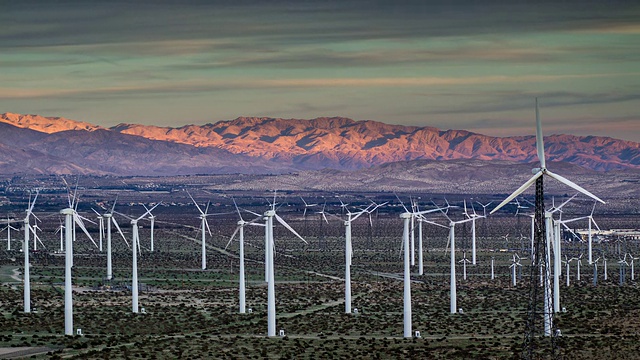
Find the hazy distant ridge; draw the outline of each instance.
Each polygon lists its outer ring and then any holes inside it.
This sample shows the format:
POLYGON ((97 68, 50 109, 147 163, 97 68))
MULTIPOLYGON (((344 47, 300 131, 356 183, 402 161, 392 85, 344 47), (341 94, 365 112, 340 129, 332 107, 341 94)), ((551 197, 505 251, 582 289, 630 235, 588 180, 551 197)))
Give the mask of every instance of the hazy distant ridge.
MULTIPOLYGON (((40 152, 36 158, 47 159, 51 164, 61 160, 63 171, 52 166, 39 166, 43 171, 64 172, 82 169, 87 173, 166 174, 216 172, 278 172, 295 170, 332 168, 346 170, 365 168, 386 163, 418 159, 437 160, 475 159, 480 160, 504 160, 527 162, 536 161, 534 136, 498 138, 461 130, 442 131, 436 128, 394 125, 373 121, 356 121, 341 117, 317 118, 312 120, 246 117, 204 125, 189 125, 176 128, 125 124, 120 124, 109 129, 68 119, 6 113, 0 116, 0 121, 16 127, 8 137, 7 125, 2 127, 0 143, 14 150, 21 149, 40 152)), ((640 144, 606 137, 562 135, 545 136, 545 146, 549 160, 567 162, 600 171, 629 168, 640 169, 640 144)), ((8 163, 17 156, 9 153, 0 156, 0 171, 6 173, 11 167, 8 163)))

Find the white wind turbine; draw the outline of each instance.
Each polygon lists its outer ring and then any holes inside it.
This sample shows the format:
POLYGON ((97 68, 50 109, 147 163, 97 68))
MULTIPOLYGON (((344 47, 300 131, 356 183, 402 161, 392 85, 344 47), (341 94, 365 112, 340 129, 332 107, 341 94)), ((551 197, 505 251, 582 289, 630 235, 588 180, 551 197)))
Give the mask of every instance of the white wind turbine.
POLYGON ((193 202, 196 206, 200 213, 201 225, 201 229, 202 236, 201 240, 202 252, 201 264, 202 270, 206 270, 207 266, 206 261, 206 237, 205 226, 208 232, 211 237, 212 235, 209 225, 207 221, 206 217, 213 214, 208 214, 208 211, 210 203, 208 202, 204 212, 190 194, 189 195, 193 202))
POLYGON ((63 223, 61 222, 59 226, 55 232, 54 235, 60 233, 60 252, 63 252, 64 250, 64 228, 65 228, 63 223))
POLYGON ((94 209, 92 207, 92 211, 96 214, 99 226, 99 249, 101 253, 103 250, 104 227, 104 217, 94 209))
POLYGON ((40 238, 37 234, 38 229, 39 230, 42 231, 37 224, 36 222, 31 228, 32 234, 33 232, 34 251, 37 251, 37 243, 39 242, 42 246, 43 248, 47 248, 46 247, 40 238))
MULTIPOLYGON (((424 272, 424 265, 423 242, 423 223, 425 223, 446 228, 446 226, 427 220, 424 215, 440 211, 441 208, 434 204, 437 208, 426 210, 420 211, 416 203, 415 209, 413 209, 413 217, 411 218, 416 218, 418 222, 418 274, 423 276, 424 272)), ((449 205, 447 202, 447 207, 441 209, 448 209, 449 205)), ((415 230, 411 230, 412 232, 415 230)))
POLYGON ((31 313, 30 298, 30 275, 29 252, 29 236, 31 231, 30 221, 30 217, 39 193, 37 191, 32 203, 31 198, 31 193, 29 199, 28 209, 26 211, 26 215, 24 219, 24 234, 25 236, 23 244, 24 262, 24 273, 23 277, 24 285, 23 299, 24 303, 24 313, 31 313))
POLYGON ((640 259, 633 257, 629 252, 628 254, 630 258, 630 262, 629 262, 631 273, 631 280, 634 281, 635 281, 634 266, 634 260, 636 259, 640 259))
POLYGON ((471 207, 473 212, 472 214, 468 214, 466 204, 466 200, 464 200, 464 213, 466 217, 472 220, 472 259, 471 261, 472 265, 476 265, 476 219, 479 218, 485 218, 487 214, 483 215, 479 215, 477 214, 473 205, 473 202, 471 202, 471 207))
POLYGON ((449 235, 448 244, 449 242, 451 247, 450 260, 450 313, 454 314, 457 313, 457 297, 456 276, 456 272, 455 265, 456 267, 455 248, 455 225, 465 223, 473 220, 475 218, 469 218, 457 221, 453 221, 443 210, 442 213, 449 221, 449 235))
POLYGON ((597 286, 598 276, 597 264, 600 259, 600 257, 599 257, 594 260, 593 260, 592 264, 594 267, 593 284, 593 286, 597 286))
MULTIPOLYGON (((533 170, 535 174, 531 178, 515 191, 495 208, 491 212, 491 214, 495 212, 518 196, 536 182, 536 189, 540 190, 536 195, 536 216, 540 222, 541 229, 546 228, 546 231, 541 231, 541 233, 546 233, 546 242, 549 243, 549 238, 550 226, 543 222, 544 209, 538 204, 543 204, 543 199, 541 198, 543 191, 543 176, 548 176, 600 202, 605 202, 578 185, 560 175, 553 173, 546 168, 543 137, 541 123, 539 115, 538 103, 536 97, 536 143, 537 155, 540 162, 540 167, 533 170)), ((545 289, 544 294, 544 324, 545 336, 551 336, 552 320, 552 316, 549 312, 548 300, 550 299, 550 284, 548 284, 549 268, 549 248, 547 245, 547 256, 544 276, 546 279, 544 282, 545 289)), ((531 254, 539 260, 538 254, 531 254)), ((550 216, 548 216, 546 221, 550 223, 550 216)))
POLYGON ((520 263, 520 259, 519 257, 516 259, 517 254, 513 253, 512 263, 509 267, 511 268, 512 286, 515 287, 516 287, 517 283, 516 276, 516 270, 517 266, 522 266, 520 263))
POLYGON ((275 297, 274 255, 275 249, 273 231, 273 220, 274 218, 282 225, 306 244, 308 243, 303 238, 276 213, 275 192, 274 194, 274 201, 272 204, 272 208, 264 213, 266 224, 265 230, 266 248, 265 247, 266 258, 268 265, 268 307, 268 336, 272 337, 276 335, 276 320, 275 297))
MULTIPOLYGON (((554 257, 553 286, 554 312, 560 312, 560 283, 559 278, 562 271, 561 268, 561 250, 562 246, 561 225, 563 226, 572 232, 566 224, 568 223, 585 219, 587 217, 580 217, 578 218, 563 220, 559 220, 551 219, 553 226, 553 243, 554 257)), ((561 207, 570 201, 573 197, 566 201, 558 208, 548 213, 551 214, 555 211, 560 211, 561 207)), ((578 275, 578 281, 580 280, 578 275)))
POLYGON ((404 270, 403 295, 404 293, 403 302, 403 335, 406 339, 412 337, 412 315, 411 302, 410 269, 410 253, 409 255, 410 247, 409 235, 410 229, 410 221, 413 216, 411 212, 408 211, 399 215, 403 222, 403 236, 404 258, 404 270))
POLYGON ((107 234, 106 238, 107 242, 107 269, 106 280, 112 280, 113 276, 112 265, 112 230, 111 225, 114 225, 124 241, 126 245, 130 248, 129 244, 114 216, 113 216, 115 208, 117 202, 117 198, 116 198, 110 210, 102 216, 107 219, 106 229, 107 234))
MULTIPOLYGON (((351 213, 347 208, 347 220, 344 221, 345 231, 345 313, 350 314, 352 301, 351 300, 351 266, 353 254, 352 250, 351 233, 351 228, 352 222, 365 213, 369 213, 368 211, 372 205, 369 205, 367 208, 356 213, 351 213)), ((378 206, 373 209, 375 210, 378 206)))
POLYGON ((119 213, 121 215, 129 219, 130 219, 132 227, 132 285, 131 289, 132 293, 132 313, 139 313, 138 298, 138 294, 139 290, 138 286, 138 282, 137 259, 138 253, 141 253, 140 249, 139 232, 139 228, 137 223, 146 216, 151 213, 151 211, 161 204, 160 202, 146 211, 144 214, 135 219, 127 215, 119 213))
MULTIPOLYGON (((149 217, 147 218, 150 222, 150 252, 154 252, 154 229, 156 216, 154 216, 150 211, 149 213, 149 217)), ((142 204, 145 209, 145 210, 149 210, 146 206, 146 205, 142 204)))
POLYGON ((17 220, 11 220, 8 216, 6 222, 7 226, 1 230, 0 231, 8 230, 7 231, 7 251, 11 251, 11 230, 18 231, 19 231, 19 228, 15 228, 10 224, 20 222, 17 220))
POLYGON ((239 234, 239 313, 244 314, 246 311, 246 293, 245 270, 244 243, 244 226, 249 225, 265 226, 264 224, 254 223, 263 216, 258 214, 258 218, 248 222, 243 219, 240 211, 234 199, 233 200, 236 210, 240 219, 237 223, 237 226, 225 248, 225 251, 233 240, 236 234, 239 234))
POLYGON ((463 258, 459 262, 463 264, 463 280, 467 280, 466 264, 472 262, 466 258, 466 251, 463 251, 463 258))
POLYGON ((300 198, 302 201, 304 205, 303 218, 304 219, 306 220, 306 215, 307 209, 319 205, 317 204, 308 204, 300 195, 300 198))
POLYGON ((72 201, 69 195, 69 207, 60 211, 60 212, 65 218, 65 223, 64 227, 65 231, 65 282, 64 305, 65 329, 65 335, 73 335, 73 311, 72 288, 72 279, 73 253, 74 229, 77 224, 96 247, 98 247, 88 232, 76 210, 77 202, 74 207, 74 204, 77 200, 75 193, 72 201))
POLYGON ((589 264, 592 264, 592 223, 600 232, 600 229, 598 225, 593 218, 593 213, 594 213, 597 202, 594 202, 594 204, 591 212, 589 216, 588 217, 589 220, 588 225, 588 260, 589 264))

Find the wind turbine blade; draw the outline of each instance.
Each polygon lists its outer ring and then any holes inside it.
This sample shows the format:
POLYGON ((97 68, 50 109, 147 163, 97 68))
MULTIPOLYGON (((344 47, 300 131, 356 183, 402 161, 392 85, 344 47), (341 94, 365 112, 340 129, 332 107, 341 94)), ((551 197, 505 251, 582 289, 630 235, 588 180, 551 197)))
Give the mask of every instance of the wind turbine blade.
POLYGON ((594 202, 594 203, 590 216, 592 217, 595 210, 595 208, 597 204, 597 202, 594 202))
MULTIPOLYGON (((432 202, 436 208, 435 210, 440 211, 451 223, 451 219, 450 218, 445 211, 441 208, 433 201, 432 202)), ((447 201, 447 207, 446 209, 448 210, 450 206, 447 201)), ((426 213, 429 211, 426 211, 419 214, 417 215, 421 215, 426 213)), ((432 210, 434 210, 433 208, 432 210)))
POLYGON ((322 212, 322 216, 325 222, 328 224, 328 221, 326 216, 324 212, 322 212))
MULTIPOLYGON (((232 197, 233 202, 236 210, 241 220, 243 220, 242 215, 241 217, 241 213, 239 209, 235 200, 236 199, 232 197)), ((306 208, 305 209, 306 211, 306 208)))
POLYGON ((575 238, 582 242, 583 241, 582 238, 581 238, 575 234, 575 232, 571 229, 563 222, 562 223, 563 227, 573 235, 574 237, 575 238))
POLYGON ((150 209, 149 209, 142 215, 136 219, 136 221, 140 220, 146 216, 146 215, 151 213, 152 209, 153 210, 161 204, 163 202, 160 202, 158 203, 150 209))
POLYGON ((494 213, 502 207, 507 204, 523 192, 529 187, 536 181, 538 177, 542 176, 543 174, 542 170, 540 170, 531 178, 526 182, 519 188, 517 190, 504 200, 490 212, 490 215, 494 213))
POLYGON ((78 214, 77 215, 78 217, 84 221, 85 221, 89 222, 95 225, 97 224, 97 223, 93 221, 78 214))
POLYGON ((263 215, 257 213, 243 208, 242 210, 254 215, 259 217, 263 217, 263 215))
POLYGON ((204 221, 208 232, 210 236, 212 236, 212 232, 211 231, 207 220, 205 216, 204 219, 204 221))
POLYGON ((208 210, 210 206, 210 200, 209 202, 208 200, 207 205, 205 209, 204 215, 207 215, 208 214, 208 210))
POLYGON ((306 217, 307 208, 305 206, 303 213, 303 218, 306 217))
POLYGON ((89 233, 83 223, 81 218, 74 212, 73 217, 73 218, 75 222, 82 230, 91 241, 97 249, 98 247, 98 246, 89 233))
POLYGON ((129 248, 130 246, 120 227, 119 226, 119 225, 114 217, 111 217, 111 219, 117 230, 127 245, 129 248))
POLYGON ((474 218, 470 218, 466 219, 454 222, 456 224, 460 224, 468 222, 474 220, 474 218))
POLYGON ((551 172, 547 170, 546 174, 553 178, 557 180, 590 197, 604 204, 605 204, 605 202, 590 192, 569 180, 557 174, 551 172))
POLYGON ((187 193, 199 211, 200 213, 204 215, 204 213, 197 203, 188 191, 187 192, 187 193))
POLYGON ((541 121, 539 115, 538 99, 536 97, 535 102, 536 126, 536 143, 537 153, 540 163, 541 169, 546 169, 546 163, 544 150, 543 133, 542 135, 541 121))
POLYGON ((553 209, 551 212, 551 213, 555 213, 557 211, 561 211, 562 207, 563 207, 567 204, 579 194, 575 194, 570 198, 562 203, 558 207, 553 209))
POLYGON ((290 226, 277 214, 275 214, 275 216, 276 220, 291 232, 300 239, 306 244, 308 244, 306 240, 300 235, 290 226))
POLYGON ((406 213, 410 213, 410 212, 406 207, 402 201, 396 193, 394 193, 394 194, 398 200, 400 202, 406 213))
POLYGON ((110 212, 112 215, 113 213, 114 212, 118 197, 115 198, 117 199, 115 199, 110 212))
POLYGON ((102 215, 100 214, 93 208, 90 209, 99 217, 102 215))
POLYGON ((234 238, 238 232, 239 230, 242 225, 241 225, 237 227, 236 228, 227 244, 224 249, 226 250, 231 243, 234 238))
POLYGON ((598 230, 599 231, 601 231, 600 227, 598 225, 592 217, 590 217, 590 221, 592 221, 592 222, 596 227, 598 230))
POLYGON ((427 220, 424 219, 424 217, 421 221, 425 223, 426 223, 437 226, 444 228, 448 228, 449 227, 438 223, 427 220))
POLYGON ((35 203, 39 194, 39 191, 36 191, 36 194, 33 200, 34 201, 30 203, 29 211, 27 212, 31 213, 35 205, 35 203))

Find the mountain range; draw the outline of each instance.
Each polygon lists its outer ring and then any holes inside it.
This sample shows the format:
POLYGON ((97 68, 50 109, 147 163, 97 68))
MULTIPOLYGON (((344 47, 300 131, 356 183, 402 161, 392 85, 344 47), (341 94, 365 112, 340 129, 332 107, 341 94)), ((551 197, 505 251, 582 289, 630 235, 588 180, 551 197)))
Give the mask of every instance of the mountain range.
MULTIPOLYGON (((340 117, 325 117, 308 120, 259 117, 241 117, 233 120, 201 125, 188 125, 174 128, 131 124, 122 124, 109 128, 63 118, 5 113, 0 115, 0 174, 31 174, 162 175, 209 173, 282 173, 324 169, 347 170, 365 169, 390 163, 414 160, 458 161, 471 160, 497 160, 524 163, 537 161, 535 146, 535 136, 493 137, 462 130, 440 130, 436 128, 394 125, 373 121, 357 121, 340 117)), ((640 169, 640 143, 595 136, 551 135, 545 137, 545 149, 548 161, 565 162, 598 171, 640 169)))

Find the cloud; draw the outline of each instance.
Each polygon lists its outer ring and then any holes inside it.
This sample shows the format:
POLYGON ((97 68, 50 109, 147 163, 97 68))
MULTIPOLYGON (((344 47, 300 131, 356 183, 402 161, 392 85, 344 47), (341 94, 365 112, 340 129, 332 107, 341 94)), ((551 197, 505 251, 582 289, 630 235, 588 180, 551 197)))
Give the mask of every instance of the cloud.
POLYGON ((182 94, 186 96, 190 93, 199 92, 283 88, 311 88, 328 87, 332 88, 351 87, 412 87, 435 86, 451 86, 470 85, 549 82, 570 79, 587 79, 629 75, 630 74, 606 74, 545 75, 502 76, 450 77, 392 77, 370 78, 306 78, 284 79, 246 78, 223 80, 160 81, 145 85, 136 85, 70 89, 48 88, 0 88, 0 98, 8 99, 37 98, 53 97, 58 98, 104 96, 128 96, 156 94, 182 94))

